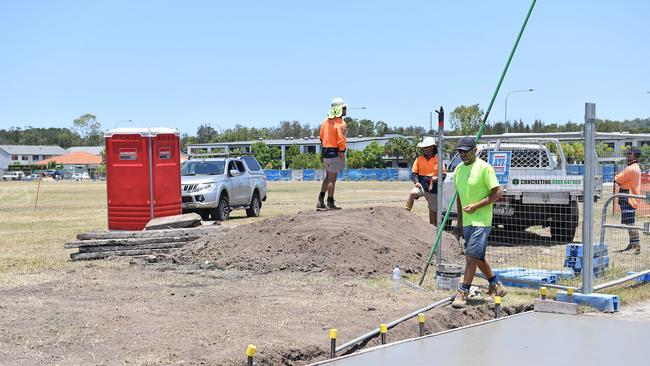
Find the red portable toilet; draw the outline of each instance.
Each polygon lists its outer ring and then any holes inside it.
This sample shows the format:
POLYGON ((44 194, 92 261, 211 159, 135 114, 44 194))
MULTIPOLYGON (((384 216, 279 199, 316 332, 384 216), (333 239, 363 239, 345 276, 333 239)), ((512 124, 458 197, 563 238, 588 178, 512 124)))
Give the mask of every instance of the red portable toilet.
POLYGON ((108 214, 108 230, 142 230, 150 219, 158 217, 182 214, 181 201, 180 168, 180 143, 178 130, 167 128, 118 128, 105 133, 108 214))

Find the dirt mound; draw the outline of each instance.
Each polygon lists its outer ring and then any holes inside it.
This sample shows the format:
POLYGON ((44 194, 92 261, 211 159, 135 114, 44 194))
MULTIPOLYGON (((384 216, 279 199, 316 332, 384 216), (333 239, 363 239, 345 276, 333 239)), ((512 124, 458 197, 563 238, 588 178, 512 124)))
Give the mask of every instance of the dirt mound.
MULTIPOLYGON (((225 234, 217 234, 204 240, 189 244, 176 252, 177 258, 190 262, 209 262, 218 268, 232 268, 262 273, 277 271, 308 272, 325 272, 337 275, 363 275, 388 274, 396 264, 406 273, 415 273, 421 270, 435 237, 434 228, 415 214, 399 208, 378 206, 365 208, 320 212, 301 212, 295 215, 274 217, 266 220, 239 226, 225 234)), ((459 244, 452 235, 446 234, 444 257, 447 262, 458 262, 461 258, 459 244)))

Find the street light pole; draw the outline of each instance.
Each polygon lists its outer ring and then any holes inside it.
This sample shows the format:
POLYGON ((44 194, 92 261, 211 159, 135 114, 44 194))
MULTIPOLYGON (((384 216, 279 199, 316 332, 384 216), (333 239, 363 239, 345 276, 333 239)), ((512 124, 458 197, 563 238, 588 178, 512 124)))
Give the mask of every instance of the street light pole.
POLYGON ((510 94, 520 92, 531 92, 535 90, 533 89, 524 89, 520 90, 514 90, 509 92, 506 96, 505 100, 504 115, 504 119, 505 133, 508 133, 507 116, 507 108, 508 96, 509 98, 510 94))

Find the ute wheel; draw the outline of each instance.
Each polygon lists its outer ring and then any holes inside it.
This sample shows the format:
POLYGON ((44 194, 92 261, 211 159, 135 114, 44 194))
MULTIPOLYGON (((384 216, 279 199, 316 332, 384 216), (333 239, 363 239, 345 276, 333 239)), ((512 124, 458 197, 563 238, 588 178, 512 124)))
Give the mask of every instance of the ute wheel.
POLYGON ((573 241, 579 221, 579 210, 577 201, 572 201, 569 205, 562 208, 557 216, 553 218, 550 227, 552 240, 561 243, 568 243, 573 241))
POLYGON ((217 208, 211 210, 211 215, 214 220, 220 221, 224 221, 228 220, 230 212, 229 200, 227 195, 224 193, 219 197, 219 202, 217 208))
POLYGON ((258 194, 255 192, 251 200, 250 206, 247 210, 246 208, 246 213, 248 217, 259 217, 260 213, 261 206, 261 202, 258 194))

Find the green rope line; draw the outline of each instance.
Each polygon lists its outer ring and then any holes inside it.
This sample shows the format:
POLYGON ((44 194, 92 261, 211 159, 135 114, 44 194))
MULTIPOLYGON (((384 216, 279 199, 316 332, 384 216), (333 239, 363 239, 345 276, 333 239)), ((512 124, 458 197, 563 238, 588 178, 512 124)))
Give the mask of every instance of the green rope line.
MULTIPOLYGON (((483 134, 486 122, 502 84, 511 62, 527 24, 536 2, 536 0, 533 0, 530 6, 524 21, 518 34, 517 38, 502 72, 497 85, 492 96, 492 98, 485 114, 481 122, 479 130, 476 136, 476 141, 478 142, 483 134)), ((448 208, 442 221, 438 228, 437 234, 429 255, 428 259, 424 267, 418 283, 421 286, 423 282, 430 263, 437 248, 444 228, 448 220, 449 214, 457 198, 457 191, 455 190, 450 202, 448 208)), ((463 214, 459 212, 458 215, 463 214)))

